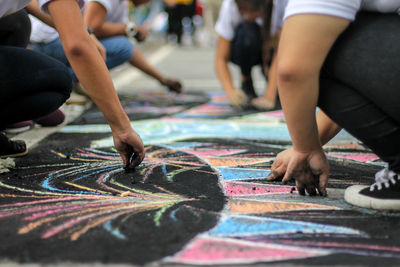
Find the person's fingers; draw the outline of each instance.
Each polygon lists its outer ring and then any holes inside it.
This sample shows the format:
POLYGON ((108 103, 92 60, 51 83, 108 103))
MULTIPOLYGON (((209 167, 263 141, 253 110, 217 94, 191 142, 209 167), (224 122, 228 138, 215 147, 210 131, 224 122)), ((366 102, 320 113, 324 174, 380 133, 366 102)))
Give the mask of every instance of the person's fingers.
POLYGON ((129 163, 128 169, 133 170, 142 162, 142 160, 139 154, 137 153, 133 153, 130 158, 129 163))
POLYGON ((271 171, 268 177, 267 176, 268 181, 269 179, 270 181, 275 180, 283 175, 284 175, 285 171, 285 169, 281 164, 279 167, 272 169, 271 170, 271 171))
POLYGON ((282 162, 278 157, 276 158, 275 159, 271 166, 271 169, 275 169, 279 167, 282 163, 282 162))
POLYGON ((316 186, 317 185, 313 184, 309 183, 311 184, 306 184, 305 187, 307 193, 311 196, 316 196, 317 194, 316 186))
POLYGON ((133 148, 131 146, 127 146, 125 150, 120 153, 123 161, 123 165, 125 170, 129 170, 130 168, 130 163, 132 155, 133 153, 134 155, 133 148))
POLYGON ((129 162, 127 154, 123 153, 120 154, 123 162, 123 166, 125 170, 126 169, 128 165, 128 160, 129 162))
POLYGON ((318 190, 320 195, 326 197, 327 195, 327 190, 326 190, 328 182, 328 174, 326 173, 322 173, 319 178, 318 190))
POLYGON ((271 170, 267 178, 267 180, 272 181, 277 179, 278 175, 279 174, 275 171, 277 170, 271 170))
POLYGON ((129 156, 126 158, 128 159, 126 164, 124 164, 124 167, 126 171, 128 171, 135 170, 135 169, 143 160, 145 155, 144 151, 142 152, 134 152, 132 148, 132 154, 131 152, 129 156))
POLYGON ((240 95, 238 95, 240 99, 241 102, 243 103, 247 102, 247 97, 243 92, 239 91, 238 90, 239 94, 240 95))
POLYGON ((298 181, 296 181, 296 187, 298 191, 299 195, 305 196, 303 195, 305 195, 305 187, 304 183, 302 183, 298 181))
POLYGON ((140 151, 142 152, 134 153, 138 155, 137 160, 135 162, 136 166, 138 165, 144 160, 145 156, 145 151, 140 151))
POLYGON ((237 108, 241 106, 242 104, 242 102, 240 98, 236 97, 234 97, 232 102, 233 106, 237 108))
POLYGON ((283 185, 284 184, 287 184, 291 179, 292 181, 292 174, 293 170, 288 168, 286 171, 286 172, 282 180, 283 185))
POLYGON ((182 83, 181 85, 180 81, 173 79, 167 79, 165 83, 169 90, 176 93, 180 94, 182 91, 182 83))

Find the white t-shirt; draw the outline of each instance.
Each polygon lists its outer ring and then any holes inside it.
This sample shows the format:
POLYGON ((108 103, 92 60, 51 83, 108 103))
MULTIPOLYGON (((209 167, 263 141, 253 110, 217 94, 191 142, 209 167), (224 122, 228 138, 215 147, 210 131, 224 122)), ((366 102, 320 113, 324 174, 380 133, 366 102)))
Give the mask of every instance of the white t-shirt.
MULTIPOLYGON (((237 6, 234 0, 224 0, 221 7, 218 20, 217 20, 215 28, 218 35, 230 41, 234 39, 235 30, 238 25, 246 19, 241 15, 237 6)), ((255 21, 260 25, 262 25, 262 19, 259 18, 255 21)))
POLYGON ((289 0, 288 6, 287 6, 285 14, 285 19, 291 16, 299 14, 318 14, 327 15, 344 18, 349 20, 353 22, 358 11, 362 10, 375 11, 385 13, 391 13, 400 12, 400 0, 328 0, 289 0))
POLYGON ((48 43, 54 40, 59 37, 58 33, 55 28, 49 26, 41 21, 35 17, 31 15, 29 15, 29 17, 31 21, 31 32, 30 41, 40 43, 48 43))
POLYGON ((129 19, 128 14, 128 4, 126 0, 90 0, 87 2, 97 2, 102 5, 106 9, 107 13, 107 17, 106 17, 105 21, 116 23, 128 23, 129 19))
POLYGON ((8 15, 17 11, 23 8, 28 5, 31 0, 0 0, 0 18, 6 15, 8 15))
MULTIPOLYGON (((30 0, 0 0, 0 18, 6 15, 13 13, 22 9, 26 6, 32 1, 30 0)), ((42 10, 43 11, 47 13, 47 3, 54 0, 38 0, 40 6, 42 10)), ((80 6, 82 7, 84 2, 84 0, 77 0, 80 6)))

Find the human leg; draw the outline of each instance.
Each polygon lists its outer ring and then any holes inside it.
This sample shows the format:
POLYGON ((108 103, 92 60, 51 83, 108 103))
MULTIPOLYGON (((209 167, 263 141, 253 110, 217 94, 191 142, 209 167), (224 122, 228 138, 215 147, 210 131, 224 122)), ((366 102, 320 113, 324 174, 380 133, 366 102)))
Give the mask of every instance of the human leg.
POLYGON ((26 49, 4 46, 0 46, 0 129, 4 129, 8 125, 13 123, 30 119, 35 119, 48 114, 54 111, 65 102, 69 96, 72 85, 71 77, 63 64, 53 59, 26 49))
POLYGON ((261 35, 261 31, 260 27, 254 22, 244 22, 238 26, 235 31, 235 36, 231 43, 231 50, 230 61, 235 64, 239 66, 241 71, 242 77, 242 90, 246 93, 249 98, 253 98, 257 96, 254 89, 252 80, 251 75, 251 71, 254 66, 261 64, 262 60, 261 51, 261 46, 262 42, 261 35))
POLYGON ((334 120, 362 141, 384 160, 388 162, 392 170, 400 173, 400 107, 398 100, 400 96, 399 86, 400 82, 400 72, 398 68, 400 61, 399 55, 400 50, 396 44, 400 41, 400 22, 397 15, 385 15, 369 13, 365 13, 360 15, 347 31, 339 39, 332 49, 324 65, 323 75, 321 79, 320 106, 334 120))
POLYGON ((400 35, 398 16, 367 13, 362 13, 357 19, 339 39, 333 47, 325 63, 320 84, 321 88, 319 100, 319 106, 337 123, 359 139, 385 161, 389 163, 389 169, 377 173, 376 182, 370 187, 354 186, 347 189, 345 195, 346 201, 357 206, 380 209, 400 209, 400 109, 398 102, 400 95, 398 88, 400 73, 397 67, 400 63, 398 56, 400 49, 394 44, 400 42, 400 35))
POLYGON ((175 5, 166 7, 166 11, 168 15, 168 27, 167 34, 171 34, 176 35, 178 44, 180 44, 183 31, 182 19, 183 19, 182 9, 182 5, 178 4, 175 5))
POLYGON ((30 44, 34 51, 42 53, 55 59, 61 62, 67 66, 68 70, 76 83, 78 80, 74 73, 70 64, 64 52, 62 44, 60 38, 56 38, 56 39, 48 43, 37 43, 31 42, 30 44))

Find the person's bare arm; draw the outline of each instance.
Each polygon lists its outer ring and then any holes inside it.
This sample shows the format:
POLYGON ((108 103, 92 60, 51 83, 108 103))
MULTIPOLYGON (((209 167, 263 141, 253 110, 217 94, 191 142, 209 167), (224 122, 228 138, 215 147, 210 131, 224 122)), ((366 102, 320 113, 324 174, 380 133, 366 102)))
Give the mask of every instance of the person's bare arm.
POLYGON ((333 138, 343 129, 332 120, 321 110, 319 110, 316 116, 317 123, 318 129, 318 133, 321 145, 323 146, 327 143, 333 138))
POLYGON ((245 103, 247 99, 245 95, 239 90, 235 88, 233 82, 230 70, 228 65, 229 61, 230 53, 231 47, 230 49, 231 42, 223 37, 219 36, 217 43, 217 47, 215 57, 215 69, 219 80, 230 101, 233 106, 239 106, 245 103))
POLYGON ((108 121, 112 131, 115 147, 121 155, 124 162, 125 168, 131 164, 136 165, 140 163, 144 157, 144 146, 139 136, 131 127, 130 122, 120 103, 106 65, 97 50, 94 44, 91 40, 83 21, 78 4, 75 0, 53 0, 47 4, 48 9, 60 37, 66 55, 78 78, 88 92, 92 99, 103 113, 108 121), (134 162, 130 162, 133 152, 137 157, 134 162))
POLYGON ((319 91, 319 74, 323 63, 331 47, 338 36, 349 24, 347 20, 335 17, 320 15, 296 15, 288 18, 285 22, 281 37, 278 53, 278 83, 281 100, 288 126, 292 138, 294 149, 305 152, 321 148, 318 136, 318 132, 315 117, 315 112, 319 91))
POLYGON ((54 28, 54 24, 52 19, 51 16, 42 12, 41 12, 38 1, 36 0, 32 0, 26 7, 27 12, 37 18, 49 26, 54 28))
POLYGON ((87 25, 93 29, 97 37, 107 37, 119 35, 125 35, 125 31, 126 25, 122 23, 107 23, 105 20, 107 16, 107 11, 105 7, 101 4, 97 2, 90 2, 85 6, 84 16, 84 20, 87 25))
MULTIPOLYGON (((108 22, 106 20, 107 15, 107 11, 105 7, 101 4, 97 2, 89 2, 85 9, 84 16, 84 20, 87 25, 93 29, 97 37, 102 38, 121 35, 126 35, 126 29, 128 25, 124 23, 120 23, 108 22)), ((136 24, 134 27, 138 33, 135 37, 139 42, 144 41, 147 37, 148 33, 147 29, 136 24)))
MULTIPOLYGON (((40 10, 40 8, 39 4, 37 0, 33 0, 26 6, 27 12, 40 20, 44 23, 51 27, 55 28, 55 26, 52 17, 48 14, 45 13, 40 10)), ((106 52, 104 48, 97 39, 94 35, 91 35, 92 40, 95 44, 97 49, 105 61, 106 56, 106 52)))
POLYGON ((328 182, 329 166, 322 148, 318 132, 315 112, 319 91, 319 73, 326 56, 337 38, 349 24, 349 21, 341 18, 329 16, 308 14, 289 17, 285 22, 283 29, 278 52, 278 82, 280 97, 293 145, 290 158, 288 162, 283 182, 295 179, 299 192, 303 194, 307 191, 311 195, 315 195, 317 189, 321 195, 326 195, 326 187, 328 182))

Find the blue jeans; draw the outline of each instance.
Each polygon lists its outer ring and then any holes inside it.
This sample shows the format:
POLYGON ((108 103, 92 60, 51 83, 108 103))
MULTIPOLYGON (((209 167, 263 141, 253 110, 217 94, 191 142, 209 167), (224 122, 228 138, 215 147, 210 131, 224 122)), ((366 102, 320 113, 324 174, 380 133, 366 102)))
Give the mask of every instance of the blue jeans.
MULTIPOLYGON (((124 63, 131 59, 134 51, 133 45, 127 37, 121 36, 112 37, 100 39, 100 41, 106 50, 106 64, 109 70, 124 63)), ((40 43, 30 42, 34 50, 43 53, 56 59, 64 63, 68 68, 70 72, 73 76, 75 81, 79 81, 78 80, 73 71, 64 52, 60 39, 60 37, 48 43, 40 43)))

